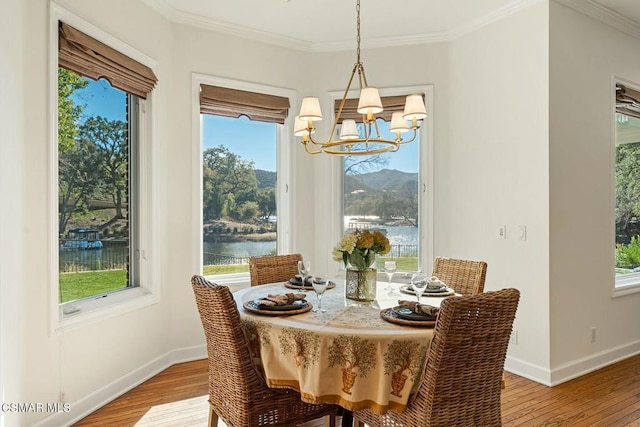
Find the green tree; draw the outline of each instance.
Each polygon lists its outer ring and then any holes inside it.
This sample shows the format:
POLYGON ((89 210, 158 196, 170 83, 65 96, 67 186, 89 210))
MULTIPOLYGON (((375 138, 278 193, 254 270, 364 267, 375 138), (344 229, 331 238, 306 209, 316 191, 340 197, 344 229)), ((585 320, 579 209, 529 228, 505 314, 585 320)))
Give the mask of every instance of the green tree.
POLYGON ((123 206, 126 201, 128 182, 128 145, 127 124, 119 120, 108 120, 99 116, 87 119, 80 129, 79 136, 80 140, 85 142, 90 141, 94 143, 100 154, 101 168, 104 178, 106 191, 111 197, 115 207, 115 215, 107 224, 124 217, 123 212, 123 206))
POLYGON ((83 107, 75 102, 72 97, 75 91, 85 88, 88 84, 88 80, 71 71, 62 68, 58 68, 58 146, 59 154, 63 154, 75 148, 75 143, 78 132, 78 121, 83 111, 83 107))
POLYGON ((259 208, 259 215, 262 220, 267 221, 271 215, 276 214, 276 199, 275 188, 267 188, 258 190, 257 195, 257 200, 259 208))
POLYGON ((254 222, 257 216, 259 211, 258 204, 252 201, 247 201, 238 206, 235 213, 235 218, 243 222, 254 222))
POLYGON ((63 235, 71 218, 75 212, 87 209, 89 199, 100 192, 103 182, 100 167, 102 160, 101 154, 93 142, 89 141, 80 141, 72 147, 59 155, 59 178, 58 182, 59 190, 59 234, 63 235))
POLYGON ((640 143, 633 143, 621 144, 617 147, 616 154, 616 170, 615 174, 616 182, 616 207, 615 211, 616 231, 616 235, 624 235, 627 242, 638 233, 637 217, 640 217, 640 166, 640 143))
POLYGON ((223 210, 223 204, 229 194, 233 195, 237 207, 246 202, 256 200, 257 188, 257 181, 253 162, 242 159, 236 154, 231 152, 223 146, 219 146, 203 151, 203 194, 204 210, 203 214, 205 221, 220 218, 223 210))

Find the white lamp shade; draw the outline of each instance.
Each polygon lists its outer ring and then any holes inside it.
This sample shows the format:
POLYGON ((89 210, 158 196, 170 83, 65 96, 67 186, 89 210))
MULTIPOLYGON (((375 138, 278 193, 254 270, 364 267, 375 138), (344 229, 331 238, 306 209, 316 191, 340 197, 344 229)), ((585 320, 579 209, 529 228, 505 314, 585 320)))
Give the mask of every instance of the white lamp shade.
POLYGON ((359 136, 357 129, 355 120, 349 119, 345 119, 342 123, 340 131, 340 139, 344 140, 349 139, 357 139, 359 136))
POLYGON ((406 97, 406 102, 403 117, 406 120, 414 120, 412 119, 420 120, 426 118, 427 114, 423 99, 421 95, 415 94, 406 97))
MULTIPOLYGON (((294 135, 297 136, 302 136, 309 135, 309 132, 307 127, 308 121, 302 120, 301 121, 300 116, 296 116, 295 118, 294 131, 294 135)), ((315 132, 315 128, 312 132, 312 133, 315 132)))
POLYGON ((410 130, 407 121, 403 116, 403 112, 393 112, 390 127, 390 132, 397 132, 402 133, 406 132, 410 130))
POLYGON ((360 96, 358 104, 357 112, 361 114, 366 114, 370 113, 375 114, 382 112, 383 110, 381 99, 377 88, 373 87, 366 87, 361 90, 360 96))
POLYGON ((313 121, 317 121, 322 120, 322 113, 320 108, 319 99, 315 97, 305 97, 302 102, 299 117, 301 120, 306 121, 310 120, 313 121))

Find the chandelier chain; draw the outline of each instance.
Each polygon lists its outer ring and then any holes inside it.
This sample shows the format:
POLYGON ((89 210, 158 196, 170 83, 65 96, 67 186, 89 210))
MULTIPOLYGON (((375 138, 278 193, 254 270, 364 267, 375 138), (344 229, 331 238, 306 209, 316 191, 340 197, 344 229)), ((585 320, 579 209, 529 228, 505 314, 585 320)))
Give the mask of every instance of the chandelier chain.
POLYGON ((357 0, 356 6, 357 18, 357 38, 356 36, 357 44, 357 63, 360 63, 360 0, 357 0))

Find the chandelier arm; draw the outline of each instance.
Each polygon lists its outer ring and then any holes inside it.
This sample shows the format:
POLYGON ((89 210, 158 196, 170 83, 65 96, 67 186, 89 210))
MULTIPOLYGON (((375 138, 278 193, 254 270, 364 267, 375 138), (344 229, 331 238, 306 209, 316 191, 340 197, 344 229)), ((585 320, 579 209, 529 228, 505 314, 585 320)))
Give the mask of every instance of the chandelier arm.
POLYGON ((346 102, 347 97, 356 71, 361 65, 360 63, 356 63, 353 68, 346 88, 342 98, 337 112, 336 113, 328 140, 330 141, 335 131, 344 106, 346 102))

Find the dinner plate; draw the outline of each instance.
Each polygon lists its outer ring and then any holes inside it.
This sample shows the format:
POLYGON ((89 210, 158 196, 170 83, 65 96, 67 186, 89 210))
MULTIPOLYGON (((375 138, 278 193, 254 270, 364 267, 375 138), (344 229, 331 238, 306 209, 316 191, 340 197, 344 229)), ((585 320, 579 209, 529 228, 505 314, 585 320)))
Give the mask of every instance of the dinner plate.
POLYGON ((283 310, 273 309, 264 309, 260 307, 256 304, 255 300, 252 301, 248 301, 243 304, 243 308, 247 311, 254 313, 263 315, 276 316, 286 316, 304 313, 308 312, 312 309, 313 305, 305 300, 298 300, 300 301, 304 301, 304 303, 293 304, 284 306, 277 306, 282 307, 294 306, 293 310, 291 308, 283 310))
MULTIPOLYGON (((285 287, 292 289, 303 290, 313 290, 313 285, 309 282, 303 286, 302 286, 299 281, 297 284, 293 282, 290 280, 289 282, 285 282, 285 287)), ((327 289, 332 289, 336 286, 335 282, 330 281, 328 287, 327 285, 327 289)))
MULTIPOLYGON (((301 286, 302 284, 302 280, 298 277, 296 275, 296 277, 289 279, 289 283, 290 283, 297 286, 301 286)), ((311 286, 311 284, 310 280, 305 280, 304 285, 307 286, 305 285, 311 286)))
POLYGON ((435 321, 436 317, 426 314, 422 314, 416 313, 412 310, 406 307, 400 306, 396 306, 391 309, 397 316, 403 319, 409 320, 428 321, 435 321))
POLYGON ((411 320, 400 317, 392 308, 388 308, 380 311, 380 317, 384 320, 396 324, 405 326, 424 327, 434 327, 436 323, 435 318, 424 316, 425 320, 411 320))
MULTIPOLYGON (((430 291, 432 292, 427 292, 426 289, 422 296, 437 297, 441 297, 446 296, 455 295, 455 291, 448 287, 443 290, 436 292, 430 291)), ((400 291, 407 294, 415 295, 415 291, 412 289, 411 285, 400 285, 400 291)))
POLYGON ((274 311, 286 311, 295 310, 303 308, 307 305, 307 301, 304 299, 295 301, 291 304, 280 305, 268 306, 264 305, 260 305, 261 298, 253 300, 253 303, 257 309, 263 310, 274 311))

